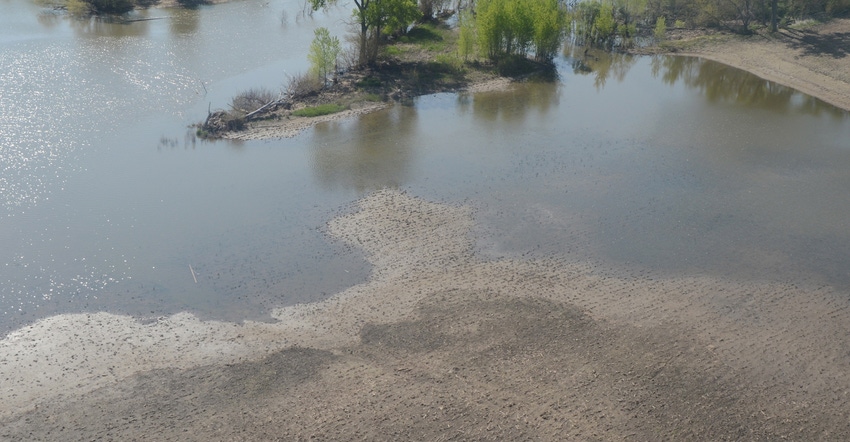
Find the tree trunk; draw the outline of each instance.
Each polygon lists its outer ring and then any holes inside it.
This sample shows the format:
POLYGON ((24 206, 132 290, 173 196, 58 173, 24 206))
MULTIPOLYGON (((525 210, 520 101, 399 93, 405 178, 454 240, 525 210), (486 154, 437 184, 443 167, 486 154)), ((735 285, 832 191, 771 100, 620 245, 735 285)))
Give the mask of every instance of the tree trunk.
POLYGON ((777 19, 778 0, 771 0, 771 32, 777 32, 778 28, 777 23, 777 19))

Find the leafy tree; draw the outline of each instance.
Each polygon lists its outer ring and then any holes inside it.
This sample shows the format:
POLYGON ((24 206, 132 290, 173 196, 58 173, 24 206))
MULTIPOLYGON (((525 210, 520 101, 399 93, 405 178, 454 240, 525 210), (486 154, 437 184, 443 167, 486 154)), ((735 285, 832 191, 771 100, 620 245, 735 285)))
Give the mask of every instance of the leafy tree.
POLYGON ((314 39, 309 48, 308 59, 311 64, 310 73, 315 77, 326 83, 329 75, 335 69, 341 50, 340 40, 337 37, 331 36, 327 28, 321 27, 314 31, 314 39))
POLYGON ((613 8, 610 4, 604 3, 601 6, 593 24, 594 32, 594 40, 604 45, 608 45, 612 44, 616 29, 616 23, 613 14, 613 8))
POLYGON ((543 60, 551 60, 561 43, 565 21, 565 12, 561 7, 557 0, 478 0, 476 7, 475 24, 479 47, 481 54, 494 59, 503 55, 517 55, 526 56, 530 50, 534 49, 536 57, 543 60))
POLYGON ((414 22, 422 16, 415 0, 373 0, 372 6, 367 11, 369 21, 375 29, 376 37, 380 38, 384 34, 392 34, 398 32, 404 32, 410 24, 414 22))
MULTIPOLYGON (((382 31, 387 30, 392 32, 408 26, 419 17, 419 10, 415 0, 353 0, 355 7, 353 15, 359 27, 359 34, 358 49, 359 55, 358 64, 363 65, 373 63, 376 59, 378 53, 377 49, 382 37, 382 31)), ((336 4, 339 0, 310 0, 313 10, 324 8, 332 4, 336 4)))
POLYGON ((564 35, 564 31, 566 24, 566 16, 565 12, 559 5, 557 0, 543 0, 541 1, 532 2, 534 22, 534 27, 532 39, 536 56, 538 60, 550 60, 554 57, 561 45, 564 35))

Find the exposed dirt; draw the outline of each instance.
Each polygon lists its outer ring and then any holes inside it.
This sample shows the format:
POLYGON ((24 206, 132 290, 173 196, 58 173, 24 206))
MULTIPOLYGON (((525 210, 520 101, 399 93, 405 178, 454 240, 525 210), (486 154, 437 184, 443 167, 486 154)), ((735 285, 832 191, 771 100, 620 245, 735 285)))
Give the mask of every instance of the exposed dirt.
POLYGON ((829 22, 799 29, 785 28, 774 34, 765 31, 749 36, 740 36, 718 33, 702 33, 687 35, 671 34, 672 40, 662 46, 661 51, 669 51, 678 55, 688 55, 701 57, 717 61, 745 70, 765 79, 794 88, 850 112, 850 41, 850 19, 834 19, 829 22))
POLYGON ((550 260, 482 260, 475 252, 470 232, 474 225, 471 209, 427 202, 393 190, 382 190, 360 201, 354 212, 329 222, 328 233, 364 250, 374 269, 370 281, 342 292, 326 302, 275 310, 278 323, 236 325, 199 321, 186 313, 145 325, 117 315, 66 315, 41 321, 0 341, 0 438, 7 440, 653 440, 847 440, 850 436, 850 346, 848 296, 828 288, 698 277, 663 278, 581 262, 550 260))

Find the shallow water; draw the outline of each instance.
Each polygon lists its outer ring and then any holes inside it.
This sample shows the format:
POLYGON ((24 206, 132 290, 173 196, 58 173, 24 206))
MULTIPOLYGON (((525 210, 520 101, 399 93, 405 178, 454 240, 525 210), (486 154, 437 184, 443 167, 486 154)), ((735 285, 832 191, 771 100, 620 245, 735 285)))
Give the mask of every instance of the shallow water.
POLYGON ((850 191, 850 119, 847 114, 817 100, 719 64, 679 57, 559 57, 557 81, 529 82, 507 91, 477 94, 439 94, 348 121, 321 124, 294 139, 239 143, 196 141, 185 126, 203 117, 209 107, 223 107, 236 92, 260 85, 276 91, 288 74, 306 70, 306 49, 317 25, 341 32, 348 8, 302 17, 299 1, 242 1, 194 10, 150 10, 138 14, 160 19, 123 24, 76 21, 24 1, 5 0, 0 18, 0 69, 0 137, 0 330, 5 332, 52 313, 105 310, 150 317, 186 310, 221 319, 262 318, 270 307, 320 299, 365 279, 370 269, 356 252, 326 237, 323 224, 357 198, 384 186, 400 187, 430 199, 475 205, 484 256, 527 255, 590 259, 627 272, 707 274, 734 279, 766 279, 832 285, 850 291, 850 191))

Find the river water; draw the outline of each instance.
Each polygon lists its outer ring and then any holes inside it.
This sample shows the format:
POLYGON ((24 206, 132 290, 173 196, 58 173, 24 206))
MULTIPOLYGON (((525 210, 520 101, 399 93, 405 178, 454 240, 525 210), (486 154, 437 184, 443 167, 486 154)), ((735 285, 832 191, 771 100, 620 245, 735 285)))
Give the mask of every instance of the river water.
POLYGON ((432 95, 352 120, 319 125, 293 139, 235 143, 197 141, 186 126, 205 117, 208 107, 224 107, 234 94, 255 86, 278 90, 290 75, 307 69, 306 52, 315 27, 325 26, 342 37, 350 10, 346 6, 305 17, 300 0, 247 0, 191 10, 153 9, 132 16, 151 19, 124 24, 75 20, 26 0, 0 0, 0 334, 51 314, 103 310, 151 319, 186 309, 203 317, 228 320, 263 319, 271 307, 319 300, 367 278, 369 267, 358 253, 325 236, 324 224, 361 196, 385 186, 400 187, 426 199, 474 205, 479 226, 478 241, 481 256, 553 256, 598 262, 600 270, 639 274, 684 274, 833 286, 850 294, 850 116, 811 97, 719 64, 681 57, 572 56, 567 52, 557 59, 559 79, 521 84, 509 91, 432 95))

